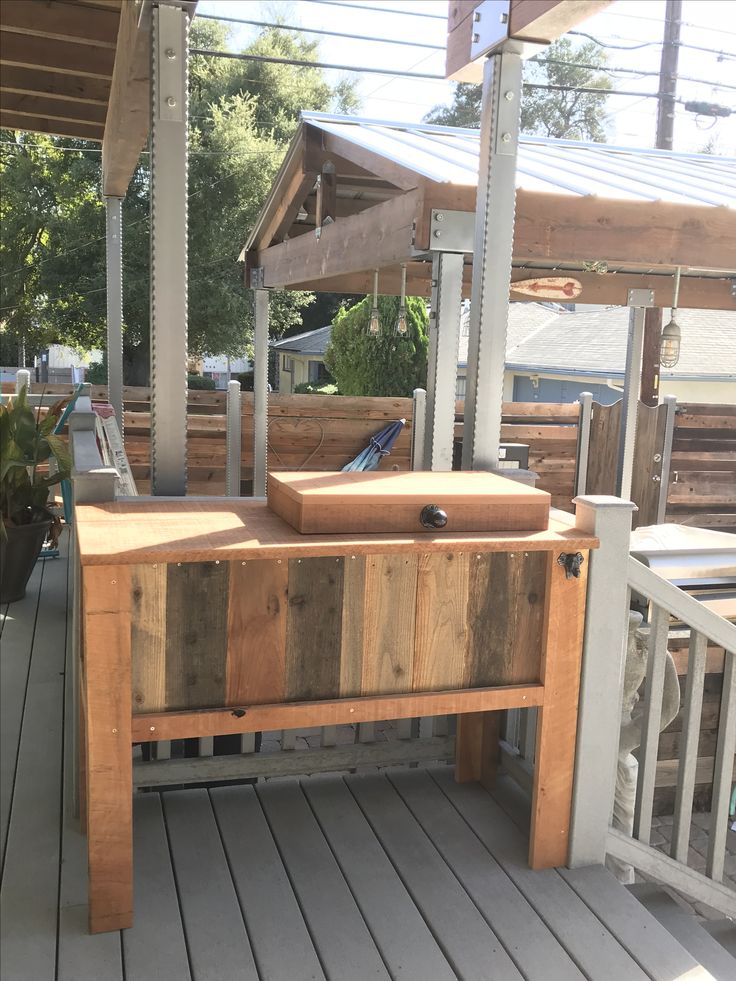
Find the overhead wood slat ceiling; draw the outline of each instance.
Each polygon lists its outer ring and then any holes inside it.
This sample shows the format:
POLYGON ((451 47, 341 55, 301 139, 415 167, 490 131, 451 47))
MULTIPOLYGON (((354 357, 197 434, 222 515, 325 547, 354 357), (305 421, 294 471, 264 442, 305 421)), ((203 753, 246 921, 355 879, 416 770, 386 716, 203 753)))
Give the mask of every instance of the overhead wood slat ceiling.
POLYGON ((0 127, 98 141, 103 139, 118 33, 122 0, 18 0, 0 3, 0 127))

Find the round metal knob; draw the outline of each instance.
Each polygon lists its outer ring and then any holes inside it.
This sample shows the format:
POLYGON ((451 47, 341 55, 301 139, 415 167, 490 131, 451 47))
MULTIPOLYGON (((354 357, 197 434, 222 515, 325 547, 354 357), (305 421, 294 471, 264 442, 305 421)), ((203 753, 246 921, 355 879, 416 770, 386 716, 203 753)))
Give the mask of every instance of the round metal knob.
POLYGON ((443 528, 447 524, 448 518, 446 511, 436 505, 427 505, 422 510, 420 514, 420 521, 423 527, 429 529, 438 529, 443 528))

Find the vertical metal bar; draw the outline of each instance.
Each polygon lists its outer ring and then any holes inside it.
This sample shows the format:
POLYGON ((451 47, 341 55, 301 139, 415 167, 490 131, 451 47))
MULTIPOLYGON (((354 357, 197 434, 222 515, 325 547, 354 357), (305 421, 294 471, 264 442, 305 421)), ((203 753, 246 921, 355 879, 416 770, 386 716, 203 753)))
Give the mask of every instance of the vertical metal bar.
POLYGON ((236 381, 229 381, 227 390, 226 411, 226 495, 232 497, 239 497, 241 492, 241 452, 242 430, 241 397, 240 383, 236 381))
POLYGON ((123 337, 122 328, 123 318, 122 225, 122 197, 105 196, 106 228, 106 276, 107 298, 107 368, 108 400, 114 409, 122 437, 124 433, 123 398, 123 337))
POLYGON ((661 607, 652 602, 645 693, 638 777, 634 817, 634 837, 647 845, 650 838, 659 740, 666 665, 667 661, 668 613, 661 607))
POLYGON ((736 751, 736 652, 726 651, 725 658, 714 773, 711 812, 711 819, 706 860, 706 874, 717 881, 722 881, 724 870, 727 826, 732 779, 734 755, 736 751))
POLYGON ((643 350, 645 309, 641 307, 630 307, 630 313, 625 372, 625 380, 619 446, 619 459, 617 479, 617 496, 627 499, 630 497, 633 477, 633 467, 637 425, 638 405, 641 380, 640 376, 643 350))
POLYGON ((679 753, 679 761, 675 800, 672 838, 671 857, 687 865, 692 809, 694 796, 706 661, 707 637, 691 629, 686 686, 683 705, 682 736, 679 753))
POLYGON ((281 747, 282 751, 290 751, 295 750, 296 746, 297 729, 281 730, 281 747))
POLYGON ((425 460, 432 471, 452 471, 457 380, 457 359, 460 334, 464 254, 452 253, 434 253, 432 261, 432 280, 429 353, 427 383, 427 423, 425 431, 425 460))
POLYGON ((666 416, 662 450, 661 479, 657 515, 657 524, 665 523, 671 464, 677 403, 676 396, 666 395, 663 402, 666 406, 666 416))
POLYGON ((153 494, 177 496, 186 494, 187 360, 187 248, 188 40, 189 17, 185 11, 176 7, 154 5, 152 13, 151 206, 151 451, 153 494))
POLYGON ((245 733, 241 735, 241 753, 246 754, 250 754, 254 753, 256 744, 255 739, 255 733, 245 733))
POLYGON ((337 725, 327 726, 321 728, 321 747, 331 747, 337 745, 337 725))
POLYGON ((25 386, 27 395, 31 393, 31 386, 30 371, 26 369, 20 369, 16 372, 15 391, 17 395, 25 386))
POLYGON ((621 703, 628 623, 627 569, 633 504, 608 496, 576 497, 576 528, 599 539, 601 547, 590 551, 582 668, 578 716, 578 729, 571 823, 569 862, 571 867, 603 863, 605 856, 607 838, 613 807, 620 729, 621 703))
POLYGON ((262 498, 266 493, 267 471, 268 407, 268 347, 269 325, 269 295, 266 289, 254 289, 254 462, 253 495, 262 498))
POLYGON ((208 737, 199 737, 199 757, 210 757, 214 755, 214 737, 208 735, 208 737))
POLYGON ((506 340, 515 212, 516 166, 521 88, 521 57, 509 44, 509 49, 489 57, 485 63, 482 96, 479 179, 477 196, 469 338, 469 346, 462 463, 463 469, 492 469, 498 466, 506 350, 506 340))
POLYGON ((521 722, 519 744, 519 751, 522 758, 533 764, 535 760, 536 737, 538 716, 538 711, 535 707, 521 711, 521 722))
POLYGON ((586 493, 590 443, 590 434, 592 415, 592 407, 593 395, 589 392, 582 392, 579 399, 580 407, 578 426, 577 456, 576 467, 575 491, 576 497, 586 493))
POLYGON ((424 450, 425 444, 425 422, 427 398, 427 393, 424 389, 416 388, 413 393, 412 433, 411 448, 411 469, 415 471, 421 471, 426 469, 424 450))

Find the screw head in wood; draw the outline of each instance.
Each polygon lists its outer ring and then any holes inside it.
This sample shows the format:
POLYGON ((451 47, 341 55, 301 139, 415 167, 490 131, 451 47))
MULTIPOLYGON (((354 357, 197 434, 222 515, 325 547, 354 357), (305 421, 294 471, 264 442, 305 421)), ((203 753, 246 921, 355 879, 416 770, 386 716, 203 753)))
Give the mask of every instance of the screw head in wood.
POLYGON ((152 732, 155 731, 155 726, 150 726, 148 730, 152 732))
POLYGON ((113 728, 112 731, 113 734, 117 734, 118 733, 118 729, 117 728, 113 728))

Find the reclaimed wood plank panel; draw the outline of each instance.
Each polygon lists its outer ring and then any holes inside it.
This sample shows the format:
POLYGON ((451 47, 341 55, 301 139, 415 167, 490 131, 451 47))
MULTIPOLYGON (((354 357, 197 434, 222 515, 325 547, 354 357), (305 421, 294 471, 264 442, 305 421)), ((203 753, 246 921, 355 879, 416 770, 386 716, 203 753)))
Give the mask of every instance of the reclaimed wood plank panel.
POLYGON ((618 940, 653 981, 671 981, 675 978, 708 978, 707 973, 654 916, 627 890, 622 888, 609 871, 601 866, 591 866, 573 870, 561 869, 560 874, 595 914, 602 919, 618 940))
POLYGON ((638 408, 631 497, 639 509, 632 514, 632 527, 648 526, 657 522, 661 482, 653 478, 662 476, 662 465, 667 409, 667 405, 651 406, 639 403, 638 408))
POLYGON ((456 808, 487 850, 495 859, 585 975, 598 981, 647 981, 647 976, 622 947, 607 927, 605 915, 600 920, 555 870, 530 870, 527 859, 528 843, 527 836, 517 828, 489 794, 476 784, 457 784, 448 767, 429 769, 429 774, 456 808))
POLYGON ((298 783, 291 781, 258 784, 256 791, 295 892, 325 973, 330 978, 382 979, 389 981, 389 975, 354 897, 298 783))
POLYGON ((339 696, 343 596, 344 558, 330 556, 316 559, 291 559, 288 564, 289 586, 286 643, 286 697, 289 701, 332 698, 339 696))
POLYGON ((362 671, 364 650, 364 613, 366 566, 366 557, 357 555, 345 560, 344 569, 341 650, 339 693, 341 697, 355 697, 361 694, 362 671))
POLYGON ((416 596, 416 619, 412 691, 428 691, 467 687, 466 669, 469 568, 469 558, 466 553, 442 553, 419 555, 416 596))
POLYGON ((227 614, 229 563, 214 562, 169 564, 167 568, 166 639, 166 705, 168 709, 182 709, 192 707, 223 706, 225 699, 227 632, 227 614))
POLYGON ((161 564, 134 566, 131 571, 132 602, 131 619, 131 643, 133 702, 133 712, 154 711, 166 709, 166 655, 167 565, 161 564))
MULTIPOLYGON (((55 970, 59 856, 62 747, 62 725, 66 622, 66 563, 53 560, 42 563, 36 581, 36 590, 40 589, 39 621, 33 638, 28 674, 18 679, 21 686, 13 691, 24 706, 17 751, 17 769, 10 790, 9 823, 0 897, 0 938, 2 942, 2 978, 53 978, 55 970)), ((8 623, 3 640, 3 659, 16 653, 8 640, 18 635, 8 623)), ((16 606, 27 610, 21 601, 11 607, 11 616, 16 606)))
POLYGON ((211 790, 211 799, 243 915, 248 928, 255 959, 258 965, 260 981, 281 981, 288 978, 302 978, 306 981, 324 981, 324 975, 301 911, 259 801, 253 787, 222 787, 211 790))
POLYGON ((251 562, 230 562, 227 638, 226 691, 225 705, 258 704, 280 701, 285 696, 286 631, 288 594, 288 564, 275 560, 260 560, 251 562))
POLYGON ((191 978, 186 942, 162 808, 161 797, 157 794, 141 794, 134 799, 134 877, 135 919, 132 927, 121 934, 125 963, 125 981, 187 981, 191 978))
POLYGON ((334 778, 316 777, 302 781, 302 788, 307 797, 387 967, 393 977, 454 981, 456 977, 441 950, 355 800, 343 782, 334 778))
POLYGON ((524 976, 528 978, 543 978, 547 981, 571 981, 584 978, 582 974, 554 935, 496 861, 485 848, 442 792, 424 770, 388 772, 388 777, 406 805, 459 880, 485 919, 490 924, 524 976))
POLYGON ((220 981, 224 978, 237 978, 241 981, 259 981, 256 965, 207 790, 193 789, 163 795, 163 805, 192 974, 199 981, 220 981))
POLYGON ((578 704, 584 623, 588 560, 588 552, 584 556, 579 578, 567 578, 565 569, 558 565, 555 552, 547 555, 546 628, 541 680, 544 687, 544 700, 538 715, 529 861, 532 867, 538 869, 563 865, 567 861, 577 729, 578 704))
POLYGON ((366 559, 365 603, 365 636, 362 684, 362 695, 400 693, 411 692, 415 630, 415 603, 418 569, 418 555, 394 554, 369 555, 366 559))
POLYGON ((346 778, 346 783, 375 832, 411 896, 441 947, 450 965, 459 977, 480 981, 487 978, 522 979, 521 974, 494 931, 488 924, 446 863, 415 820, 401 798, 385 777, 377 775, 357 775, 346 778))
POLYGON ((621 422, 621 412, 622 400, 607 406, 594 403, 591 421, 588 465, 586 487, 586 494, 611 494, 615 492, 619 452, 619 438, 621 422))
POLYGON ((131 666, 130 659, 131 571, 129 566, 101 566, 83 572, 84 649, 86 712, 87 823, 89 878, 89 922, 91 933, 130 927, 133 917, 132 849, 131 666))
POLYGON ((468 655, 470 687, 532 682, 539 679, 541 663, 545 609, 546 571, 548 556, 542 553, 513 552, 493 554, 471 553, 468 604, 469 646, 468 655))

